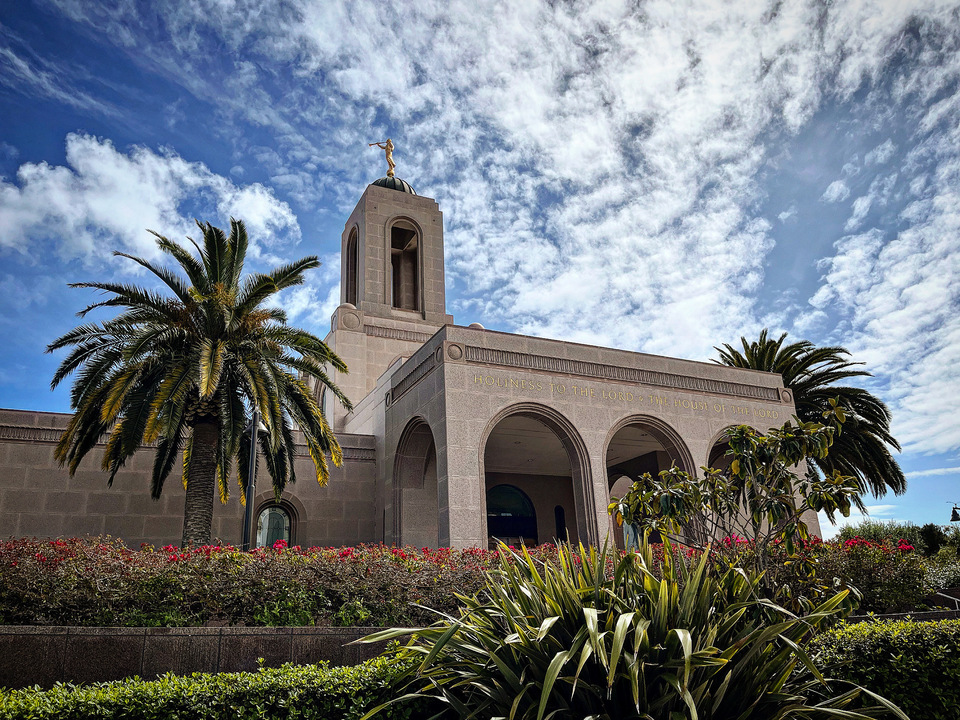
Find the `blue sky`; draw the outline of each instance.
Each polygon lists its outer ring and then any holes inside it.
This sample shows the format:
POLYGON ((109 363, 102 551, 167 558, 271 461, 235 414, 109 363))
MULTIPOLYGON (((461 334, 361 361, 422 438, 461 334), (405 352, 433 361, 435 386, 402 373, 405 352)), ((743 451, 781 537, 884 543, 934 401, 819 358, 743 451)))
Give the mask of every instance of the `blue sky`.
POLYGON ((499 2, 495 0, 398 3, 246 0, 140 3, 133 0, 23 0, 0 8, 0 407, 68 411, 67 389, 48 390, 57 359, 42 352, 48 342, 77 323, 73 313, 93 298, 66 283, 107 278, 142 282, 130 263, 111 256, 114 249, 150 256, 155 252, 147 227, 176 239, 190 233, 194 216, 224 225, 232 214, 245 220, 255 240, 252 268, 317 253, 325 266, 283 300, 294 321, 323 335, 338 299, 339 232, 365 185, 384 173, 383 155, 366 144, 392 137, 399 174, 444 210, 449 308, 458 323, 703 360, 714 356, 713 346, 768 329, 818 344, 842 344, 876 376, 863 384, 890 405, 910 488, 904 496, 870 499, 873 518, 946 523, 952 501, 960 501, 960 100, 960 12, 956 3, 875 1, 795 2, 499 2))

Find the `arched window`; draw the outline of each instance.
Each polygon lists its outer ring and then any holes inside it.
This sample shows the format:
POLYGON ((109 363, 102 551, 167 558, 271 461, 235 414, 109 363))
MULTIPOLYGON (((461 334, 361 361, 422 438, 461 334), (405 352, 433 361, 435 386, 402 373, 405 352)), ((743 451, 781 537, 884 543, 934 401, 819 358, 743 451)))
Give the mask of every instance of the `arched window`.
POLYGON ((257 547, 271 547, 279 540, 283 540, 289 545, 292 539, 291 515, 283 506, 275 505, 270 505, 261 510, 258 520, 256 542, 257 547))
POLYGON ((398 220, 390 227, 391 295, 392 306, 399 309, 420 310, 420 278, 419 233, 413 224, 404 220, 398 220))
POLYGON ((488 534, 491 538, 495 538, 510 544, 518 544, 521 540, 527 543, 537 544, 538 540, 536 514, 533 504, 527 495, 516 486, 501 484, 489 489, 486 494, 488 534))
POLYGON ((346 269, 344 281, 345 285, 344 302, 357 306, 358 302, 358 237, 356 229, 352 229, 347 243, 346 252, 346 269))

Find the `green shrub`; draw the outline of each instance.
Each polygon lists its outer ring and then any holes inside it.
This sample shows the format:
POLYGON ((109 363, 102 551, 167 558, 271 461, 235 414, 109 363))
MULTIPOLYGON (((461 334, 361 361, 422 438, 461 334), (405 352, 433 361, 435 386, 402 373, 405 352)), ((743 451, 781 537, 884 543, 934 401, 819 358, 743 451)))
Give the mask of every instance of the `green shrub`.
MULTIPOLYGON (((331 668, 324 664, 305 666, 290 665, 251 673, 198 674, 184 677, 167 674, 153 682, 136 679, 85 686, 59 684, 48 691, 34 689, 0 692, 0 720, 50 720, 68 718, 72 720, 240 720, 293 718, 323 720, 356 719, 372 706, 383 701, 394 676, 402 668, 394 657, 385 656, 357 666, 331 668)), ((389 720, 408 720, 429 716, 423 703, 387 713, 389 720)))
POLYGON ((933 523, 927 523, 920 528, 919 533, 920 540, 923 544, 923 551, 926 556, 936 555, 940 550, 948 541, 948 536, 943 527, 933 523))
POLYGON ((843 625, 823 633, 813 640, 809 649, 824 674, 854 682, 881 694, 897 704, 914 720, 957 720, 960 716, 960 620, 921 622, 906 620, 867 622, 843 625))
POLYGON ((952 547, 945 547, 935 556, 927 560, 926 567, 926 576, 925 583, 931 591, 936 591, 960 587, 960 560, 955 553, 952 547))
MULTIPOLYGON (((659 718, 712 720, 746 718, 777 720, 788 717, 862 717, 838 712, 860 694, 857 687, 835 696, 821 694, 801 647, 818 628, 845 610, 846 591, 837 595, 800 620, 757 595, 760 578, 735 567, 719 573, 707 555, 693 556, 691 564, 671 561, 671 552, 663 555, 662 580, 650 570, 655 561, 651 547, 621 557, 581 546, 579 553, 562 547, 556 560, 535 561, 526 551, 490 574, 481 596, 462 599, 465 608, 459 615, 417 632, 399 655, 412 663, 398 679, 407 695, 398 697, 388 709, 425 695, 443 700, 461 719, 507 717, 523 720, 553 718, 659 718)), ((375 633, 368 641, 396 638, 410 632, 399 629, 375 633)))

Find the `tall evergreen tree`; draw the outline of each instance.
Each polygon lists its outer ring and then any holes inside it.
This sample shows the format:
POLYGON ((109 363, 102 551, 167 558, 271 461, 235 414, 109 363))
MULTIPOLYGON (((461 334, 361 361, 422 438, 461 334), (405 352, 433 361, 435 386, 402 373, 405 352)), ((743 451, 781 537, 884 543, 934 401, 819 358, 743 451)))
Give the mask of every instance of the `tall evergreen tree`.
POLYGON ((83 324, 49 344, 47 352, 71 348, 51 381, 53 389, 75 372, 70 400, 74 413, 56 449, 57 460, 74 474, 83 458, 102 440, 106 440, 102 464, 110 484, 128 459, 141 447, 156 442, 151 495, 159 499, 166 479, 181 456, 186 495, 182 544, 210 542, 214 492, 226 503, 234 459, 243 498, 251 438, 245 430, 256 407, 267 430, 259 435, 261 452, 277 493, 295 479, 295 430, 299 430, 313 460, 318 483, 328 482, 327 454, 339 466, 343 453, 308 385, 300 378, 313 377, 332 391, 348 409, 351 404, 327 374, 328 366, 345 373, 345 364, 320 339, 303 330, 288 326, 285 312, 263 305, 281 290, 303 283, 305 272, 321 265, 314 255, 261 274, 242 275, 248 240, 243 222, 231 219, 230 235, 208 223, 197 223, 203 234, 202 247, 191 240, 197 254, 154 232, 158 248, 177 263, 183 275, 144 259, 118 252, 159 278, 173 296, 126 284, 94 282, 71 285, 99 290, 110 296, 77 313, 82 318, 97 307, 123 308, 117 316, 105 322, 83 324))
POLYGON ((792 390, 798 417, 804 421, 823 422, 823 412, 830 410, 830 398, 838 398, 848 417, 827 456, 813 461, 822 473, 832 474, 834 470, 856 477, 864 492, 869 491, 876 496, 883 496, 888 489, 899 495, 906 491, 906 479, 889 448, 899 451, 901 447, 890 433, 891 412, 882 401, 864 389, 836 384, 852 377, 870 377, 871 373, 857 368, 861 363, 851 361, 849 351, 842 347, 817 347, 808 341, 783 344, 788 334, 784 333, 776 340, 770 339, 765 329, 755 342, 741 338, 742 351, 728 344, 716 349, 720 355, 716 362, 729 366, 780 373, 786 386, 792 390))

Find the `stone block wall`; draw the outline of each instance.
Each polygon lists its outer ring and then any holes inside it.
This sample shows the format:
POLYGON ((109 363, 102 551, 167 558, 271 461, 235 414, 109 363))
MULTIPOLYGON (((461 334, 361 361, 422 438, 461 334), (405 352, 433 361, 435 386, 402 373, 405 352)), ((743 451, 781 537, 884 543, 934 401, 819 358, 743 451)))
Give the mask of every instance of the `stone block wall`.
MULTIPOLYGON (((150 498, 153 452, 144 447, 116 477, 111 488, 107 484, 108 474, 100 468, 101 449, 92 452, 72 478, 54 459, 55 445, 70 416, 65 414, 0 409, 0 537, 75 537, 109 535, 123 539, 128 546, 180 544, 185 493, 176 470, 167 478, 160 500, 150 498)), ((376 515, 372 510, 376 479, 375 440, 365 435, 340 435, 345 461, 340 469, 330 464, 330 478, 326 487, 320 487, 306 448, 298 448, 296 467, 298 482, 288 485, 282 499, 294 513, 293 543, 304 545, 347 545, 378 541, 381 537, 376 515)), ((227 505, 214 500, 213 537, 228 543, 240 544, 243 514, 238 488, 233 484, 227 505)), ((272 485, 262 462, 259 466, 255 512, 273 500, 272 485)))
POLYGON ((374 657, 384 650, 386 644, 349 644, 380 629, 351 627, 345 628, 303 627, 259 628, 230 627, 218 628, 111 628, 0 626, 0 686, 12 689, 38 685, 47 689, 57 682, 89 683, 121 679, 136 676, 150 680, 168 672, 184 676, 194 672, 214 673, 258 670, 261 657, 266 667, 277 667, 285 663, 306 664, 327 661, 334 665, 352 665, 374 657))

